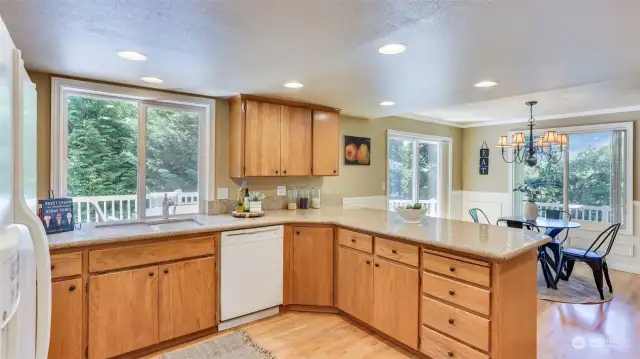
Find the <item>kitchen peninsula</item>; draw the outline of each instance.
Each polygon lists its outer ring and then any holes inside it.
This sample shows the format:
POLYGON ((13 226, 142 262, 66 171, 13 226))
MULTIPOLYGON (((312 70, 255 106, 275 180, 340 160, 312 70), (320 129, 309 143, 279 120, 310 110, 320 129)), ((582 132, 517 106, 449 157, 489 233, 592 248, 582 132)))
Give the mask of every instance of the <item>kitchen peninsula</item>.
POLYGON ((53 333, 50 358, 81 359, 86 349, 89 359, 133 357, 215 333, 220 322, 219 305, 220 231, 284 225, 283 282, 283 310, 321 310, 343 315, 360 325, 369 328, 408 350, 433 358, 536 359, 536 316, 537 248, 550 238, 535 232, 425 216, 422 224, 405 224, 395 213, 370 209, 344 209, 340 207, 326 207, 319 210, 269 211, 265 217, 250 219, 201 215, 191 216, 196 221, 156 226, 140 225, 99 227, 84 224, 82 230, 49 236, 54 284, 53 322, 59 330, 53 333))

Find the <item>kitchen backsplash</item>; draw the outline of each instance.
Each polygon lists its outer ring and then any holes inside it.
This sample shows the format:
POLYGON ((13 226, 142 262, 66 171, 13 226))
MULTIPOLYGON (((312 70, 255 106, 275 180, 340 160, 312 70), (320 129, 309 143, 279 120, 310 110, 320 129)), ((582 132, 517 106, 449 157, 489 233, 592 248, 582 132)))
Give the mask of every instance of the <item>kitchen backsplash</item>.
MULTIPOLYGON (((222 200, 218 200, 208 201, 208 208, 207 214, 212 215, 229 214, 236 208, 236 200, 224 199, 222 200)), ((262 207, 265 211, 274 210, 286 209, 288 200, 286 196, 268 196, 263 200, 262 207)), ((343 195, 323 195, 321 198, 321 204, 326 206, 329 205, 342 205, 343 195)))

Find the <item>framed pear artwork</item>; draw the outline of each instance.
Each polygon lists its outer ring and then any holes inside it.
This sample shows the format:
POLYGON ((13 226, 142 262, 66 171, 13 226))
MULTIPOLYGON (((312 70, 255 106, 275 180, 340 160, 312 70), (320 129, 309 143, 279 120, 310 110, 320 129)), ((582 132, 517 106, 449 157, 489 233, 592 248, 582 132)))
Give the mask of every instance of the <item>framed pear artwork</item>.
POLYGON ((351 136, 345 135, 344 148, 344 161, 345 165, 370 165, 371 142, 370 138, 351 136))

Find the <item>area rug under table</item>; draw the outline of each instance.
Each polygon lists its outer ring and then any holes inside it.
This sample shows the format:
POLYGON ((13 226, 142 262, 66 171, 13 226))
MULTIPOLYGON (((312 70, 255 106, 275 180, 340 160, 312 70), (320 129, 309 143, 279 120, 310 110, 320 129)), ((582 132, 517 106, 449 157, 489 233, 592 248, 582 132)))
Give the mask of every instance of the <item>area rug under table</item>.
POLYGON ((609 301, 613 298, 613 294, 609 292, 606 282, 603 288, 603 292, 605 299, 601 300, 593 277, 574 272, 567 281, 560 280, 557 285, 557 291, 547 287, 545 280, 539 265, 538 266, 538 276, 537 280, 538 284, 538 299, 575 304, 592 304, 601 303, 609 301))
POLYGON ((219 359, 277 359, 270 352, 254 342, 248 333, 244 331, 237 331, 228 335, 195 345, 187 348, 164 354, 160 359, 210 359, 214 358, 219 359))

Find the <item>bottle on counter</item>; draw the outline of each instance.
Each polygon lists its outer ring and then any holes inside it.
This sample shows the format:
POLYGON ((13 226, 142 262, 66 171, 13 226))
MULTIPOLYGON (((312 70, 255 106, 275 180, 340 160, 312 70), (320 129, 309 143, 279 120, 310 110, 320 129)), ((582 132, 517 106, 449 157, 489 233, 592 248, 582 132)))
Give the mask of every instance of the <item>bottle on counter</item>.
POLYGON ((238 213, 244 212, 244 189, 242 188, 238 188, 238 192, 236 202, 236 207, 235 211, 238 213))
POLYGON ((310 201, 309 199, 310 197, 308 188, 304 188, 299 190, 298 195, 298 209, 309 209, 310 201))
POLYGON ((247 186, 247 182, 243 180, 242 185, 243 192, 243 196, 244 202, 243 200, 244 207, 243 212, 250 212, 249 190, 247 186))
POLYGON ((311 190, 311 208, 316 209, 320 209, 321 205, 321 191, 320 187, 314 186, 311 190))
POLYGON ((295 186, 292 186, 287 190, 288 202, 287 208, 290 210, 296 210, 298 205, 298 192, 295 186))

